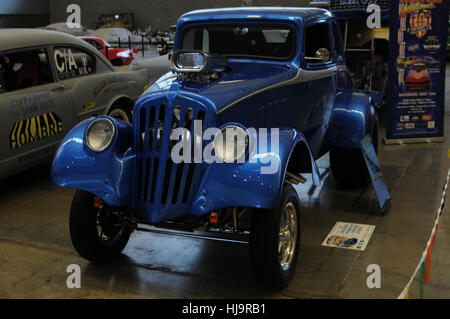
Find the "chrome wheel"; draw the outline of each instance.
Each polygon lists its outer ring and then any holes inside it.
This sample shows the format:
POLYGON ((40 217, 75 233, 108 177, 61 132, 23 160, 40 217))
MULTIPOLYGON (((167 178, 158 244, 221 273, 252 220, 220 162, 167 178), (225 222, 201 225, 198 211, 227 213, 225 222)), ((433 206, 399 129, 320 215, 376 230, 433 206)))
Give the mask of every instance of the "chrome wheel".
POLYGON ((282 269, 285 270, 289 269, 293 259, 295 253, 297 238, 297 212, 295 207, 292 202, 288 202, 285 206, 281 217, 279 233, 279 240, 278 251, 279 261, 282 269))
POLYGON ((114 214, 110 212, 105 209, 104 205, 100 206, 102 207, 97 208, 96 219, 96 228, 99 241, 104 245, 109 246, 114 245, 121 237, 125 229, 126 225, 117 218, 114 214))
POLYGON ((288 286, 295 274, 296 265, 298 261, 301 235, 301 224, 300 203, 297 192, 290 184, 284 184, 281 191, 279 204, 275 207, 269 210, 263 209, 253 211, 250 235, 250 260, 252 268, 256 275, 267 288, 275 290, 280 290, 288 286))
POLYGON ((80 256, 92 262, 104 262, 119 256, 129 240, 131 232, 131 228, 126 222, 124 218, 125 213, 104 203, 101 199, 86 191, 76 190, 71 206, 69 222, 70 236, 75 249, 80 256))

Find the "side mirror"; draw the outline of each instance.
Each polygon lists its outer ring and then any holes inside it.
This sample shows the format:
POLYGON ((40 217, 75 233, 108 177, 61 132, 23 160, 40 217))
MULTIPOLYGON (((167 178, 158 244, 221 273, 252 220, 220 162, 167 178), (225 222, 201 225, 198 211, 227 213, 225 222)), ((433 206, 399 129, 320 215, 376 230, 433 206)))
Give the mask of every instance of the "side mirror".
POLYGON ((325 48, 320 48, 315 52, 315 56, 313 57, 305 57, 306 60, 310 60, 314 63, 323 62, 327 62, 329 61, 331 56, 329 50, 325 48))
POLYGON ((324 48, 320 48, 316 51, 315 56, 318 58, 323 62, 328 62, 330 59, 330 53, 328 49, 324 48))

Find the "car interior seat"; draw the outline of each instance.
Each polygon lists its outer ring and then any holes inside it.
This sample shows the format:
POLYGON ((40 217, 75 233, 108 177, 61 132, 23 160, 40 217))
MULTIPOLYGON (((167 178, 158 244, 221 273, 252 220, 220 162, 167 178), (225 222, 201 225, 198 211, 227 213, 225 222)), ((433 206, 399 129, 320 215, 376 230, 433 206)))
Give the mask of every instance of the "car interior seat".
POLYGON ((39 75, 39 59, 35 53, 27 54, 23 60, 23 64, 22 68, 18 72, 18 88, 21 89, 31 87, 38 85, 39 75))
POLYGON ((287 36, 286 40, 280 49, 276 52, 276 56, 282 58, 284 58, 290 56, 293 50, 294 46, 294 40, 295 32, 290 31, 287 36))

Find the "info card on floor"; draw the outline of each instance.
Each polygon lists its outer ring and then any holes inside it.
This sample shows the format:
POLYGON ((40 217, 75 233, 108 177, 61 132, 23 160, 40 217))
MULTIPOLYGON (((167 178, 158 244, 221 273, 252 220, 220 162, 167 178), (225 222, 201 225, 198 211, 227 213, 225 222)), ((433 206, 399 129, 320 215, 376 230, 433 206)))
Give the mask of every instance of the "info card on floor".
POLYGON ((370 239, 375 228, 375 225, 368 225, 351 223, 341 222, 337 222, 331 231, 327 236, 323 242, 322 246, 350 249, 355 250, 364 251, 370 239))

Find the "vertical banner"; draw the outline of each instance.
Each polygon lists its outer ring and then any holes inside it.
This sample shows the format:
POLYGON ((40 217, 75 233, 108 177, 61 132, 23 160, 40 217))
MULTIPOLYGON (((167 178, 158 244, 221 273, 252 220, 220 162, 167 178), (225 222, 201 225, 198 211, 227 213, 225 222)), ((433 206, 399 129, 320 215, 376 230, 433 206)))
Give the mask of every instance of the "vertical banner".
POLYGON ((388 118, 385 144, 428 141, 440 141, 444 140, 445 86, 445 77, 448 18, 448 0, 391 0, 390 27, 388 109, 388 118))

